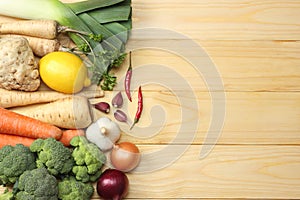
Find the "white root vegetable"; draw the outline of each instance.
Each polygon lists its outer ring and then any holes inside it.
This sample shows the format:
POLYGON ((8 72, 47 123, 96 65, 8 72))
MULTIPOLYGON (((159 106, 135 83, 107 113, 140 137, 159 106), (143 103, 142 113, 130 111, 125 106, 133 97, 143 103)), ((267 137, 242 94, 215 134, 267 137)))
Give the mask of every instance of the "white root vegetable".
POLYGON ((49 39, 53 39, 57 37, 58 33, 59 24, 56 21, 52 20, 19 20, 17 21, 1 23, 0 24, 0 34, 17 34, 31 36, 41 38, 49 39))
POLYGON ((69 95, 64 94, 53 91, 44 91, 26 92, 11 90, 0 89, 0 107, 7 108, 13 107, 22 106, 40 103, 46 103, 54 101, 68 97, 69 95))
POLYGON ((9 109, 17 113, 34 118, 47 123, 52 124, 61 128, 72 129, 80 129, 88 127, 92 122, 92 118, 90 110, 90 105, 88 99, 84 97, 80 96, 72 96, 74 97, 69 97, 45 104, 41 104, 29 106, 20 107, 9 109))
MULTIPOLYGON (((73 96, 74 95, 70 95, 62 93, 61 93, 51 90, 40 91, 30 92, 25 92, 21 91, 11 90, 1 89, 0 87, 0 107, 7 108, 36 104, 41 103, 47 103, 73 96)), ((82 96, 88 98, 99 98, 104 96, 104 91, 99 89, 97 90, 84 90, 79 93, 76 94, 76 96, 82 96)))
POLYGON ((32 51, 26 39, 18 37, 12 37, 10 38, 1 38, 0 41, 0 87, 9 90, 36 91, 40 85, 40 79, 38 67, 37 63, 35 63, 35 59, 32 51))

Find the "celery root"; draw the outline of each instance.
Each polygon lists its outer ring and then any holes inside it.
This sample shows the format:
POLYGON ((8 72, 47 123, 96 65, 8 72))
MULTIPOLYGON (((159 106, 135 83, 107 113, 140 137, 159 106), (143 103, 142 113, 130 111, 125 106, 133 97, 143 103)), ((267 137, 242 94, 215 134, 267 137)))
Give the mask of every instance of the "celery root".
POLYGON ((90 110, 90 105, 88 99, 84 97, 78 96, 72 96, 74 97, 69 97, 45 104, 41 104, 29 106, 19 107, 11 109, 10 110, 23 115, 54 125, 61 128, 70 129, 79 129, 88 127, 92 122, 92 118, 90 110))

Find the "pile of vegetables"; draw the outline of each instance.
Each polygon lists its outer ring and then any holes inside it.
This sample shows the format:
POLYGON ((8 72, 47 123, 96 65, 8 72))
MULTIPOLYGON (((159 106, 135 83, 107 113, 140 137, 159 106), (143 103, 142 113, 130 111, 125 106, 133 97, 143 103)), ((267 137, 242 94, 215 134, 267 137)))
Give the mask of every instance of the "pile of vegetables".
MULTIPOLYGON (((8 83, 4 78, 0 79, 0 185, 7 186, 8 190, 0 196, 0 200, 19 199, 90 199, 96 189, 99 196, 106 199, 121 199, 127 195, 129 188, 129 181, 126 174, 138 166, 141 156, 139 149, 135 144, 128 142, 118 142, 121 136, 121 131, 117 123, 107 117, 94 118, 92 111, 93 107, 107 114, 110 110, 110 104, 106 102, 100 102, 91 106, 89 99, 105 96, 103 90, 113 90, 116 83, 116 77, 111 74, 110 70, 121 65, 126 57, 125 46, 129 36, 128 32, 131 28, 131 0, 88 0, 83 2, 69 3, 64 3, 58 0, 18 0, 4 1, 0 0, 0 15, 21 18, 7 23, 0 23, 0 41, 7 41, 13 38, 14 42, 8 47, 12 50, 13 60, 8 61, 6 66, 8 70, 0 70, 0 77, 7 77, 13 81, 8 83), (24 87, 19 87, 18 78, 9 78, 16 74, 25 77, 24 87), (66 37, 72 40, 71 44, 62 43, 60 37, 66 37), (32 87, 28 87, 29 77, 37 82, 32 87), (20 48, 15 48, 14 43, 21 43, 20 48), (18 70, 23 68, 23 64, 27 66, 26 70, 18 70), (103 172, 103 168, 105 164, 109 167, 103 172), (17 60, 24 54, 24 60, 17 60), (44 83, 47 89, 40 89, 44 83), (26 52, 22 50, 26 47, 26 52)), ((120 91, 112 100, 111 104, 115 109, 114 116, 117 121, 129 123, 126 115, 121 109, 124 100, 120 91)), ((130 85, 132 72, 130 52, 130 62, 126 75, 124 86, 127 97, 131 102, 130 85)), ((143 107, 141 86, 139 87, 137 111, 131 129, 139 120, 143 107)), ((0 60, 5 61, 8 51, 2 49, 0 60)))
POLYGON ((7 145, 0 149, 0 184, 8 187, 5 193, 0 196, 0 200, 7 200, 14 199, 18 200, 29 199, 59 199, 63 200, 80 199, 90 199, 95 191, 93 184, 97 182, 96 186, 97 192, 101 197, 113 199, 122 199, 128 192, 129 181, 125 173, 115 169, 106 169, 102 174, 102 168, 106 161, 106 157, 102 151, 95 145, 91 143, 83 136, 75 136, 71 141, 71 147, 67 148, 60 142, 53 138, 41 139, 36 139, 28 148, 22 144, 18 144, 14 146, 7 145))
MULTIPOLYGON (((21 144, 14 146, 7 145, 0 149, 0 184, 6 186, 13 186, 13 189, 0 196, 0 199, 6 196, 10 196, 16 199, 61 199, 65 200, 70 199, 76 195, 81 194, 82 199, 90 199, 94 192, 94 189, 91 182, 82 182, 76 178, 76 174, 72 173, 72 169, 75 165, 75 160, 82 158, 78 155, 88 153, 91 151, 84 149, 77 150, 81 153, 72 154, 76 149, 66 147, 61 143, 53 138, 48 138, 46 139, 37 139, 28 147, 21 144)), ((98 166, 102 166, 105 161, 105 157, 103 154, 101 159, 96 160, 98 166)), ((82 136, 76 136, 73 140, 81 140, 82 136)), ((98 155, 103 153, 98 148, 98 155)), ((93 167, 93 164, 90 164, 86 167, 93 167)), ((99 168, 99 177, 102 172, 99 168)), ((93 149, 94 152, 96 153, 96 149, 93 149)))
MULTIPOLYGON (((24 25, 9 23, 0 26, 0 34, 10 34, 27 35, 26 38, 32 43, 31 47, 39 47, 36 49, 45 49, 41 47, 53 48, 50 51, 56 51, 62 49, 55 39, 60 32, 67 32, 77 47, 68 50, 74 52, 80 52, 88 57, 87 65, 92 75, 91 79, 93 83, 100 84, 100 81, 103 80, 102 88, 106 90, 112 90, 116 82, 115 77, 109 73, 111 68, 121 65, 126 55, 124 52, 126 43, 129 37, 128 30, 132 28, 131 15, 131 0, 102 0, 104 1, 93 0, 71 3, 63 3, 58 0, 13 0, 9 1, 0 1, 0 15, 9 16, 24 19, 45 20, 36 22, 28 22, 24 25), (36 42, 31 42, 33 39, 42 39, 36 42)), ((40 57, 46 54, 35 53, 40 57)))

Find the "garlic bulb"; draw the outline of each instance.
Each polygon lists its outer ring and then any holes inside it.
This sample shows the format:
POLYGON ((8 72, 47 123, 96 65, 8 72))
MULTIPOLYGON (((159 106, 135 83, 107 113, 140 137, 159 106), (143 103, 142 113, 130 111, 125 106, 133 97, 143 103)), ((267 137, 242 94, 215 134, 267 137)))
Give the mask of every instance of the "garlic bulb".
POLYGON ((119 140, 121 133, 121 131, 118 124, 110 120, 110 119, 106 117, 102 117, 88 127, 86 131, 86 138, 91 142, 97 145, 102 151, 106 151, 112 149, 113 145, 119 140))

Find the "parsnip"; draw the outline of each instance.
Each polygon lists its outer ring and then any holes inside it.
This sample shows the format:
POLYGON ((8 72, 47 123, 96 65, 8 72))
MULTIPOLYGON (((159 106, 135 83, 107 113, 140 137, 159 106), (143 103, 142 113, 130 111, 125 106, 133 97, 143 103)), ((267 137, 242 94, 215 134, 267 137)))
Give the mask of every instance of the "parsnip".
POLYGON ((59 24, 56 21, 52 20, 19 20, 17 21, 8 22, 4 23, 0 23, 0 34, 17 34, 31 36, 41 38, 49 39, 53 39, 57 37, 58 33, 59 24))
MULTIPOLYGON (((68 97, 72 97, 73 95, 70 95, 62 93, 57 92, 52 90, 48 90, 31 92, 25 92, 13 90, 9 90, 3 89, 0 88, 0 107, 7 108, 15 107, 20 106, 24 106, 34 104, 43 103, 47 103, 51 102, 68 97)), ((82 96, 88 98, 96 98, 103 97, 105 92, 98 87, 96 88, 92 88, 95 90, 84 90, 74 95, 79 96, 82 96)), ((91 88, 86 88, 89 89, 91 88)))
POLYGON ((84 97, 78 96, 72 96, 74 97, 69 97, 45 104, 41 104, 21 107, 9 109, 17 113, 34 118, 47 123, 57 126, 61 128, 70 129, 79 129, 88 127, 93 121, 90 110, 90 105, 88 99, 84 97))

